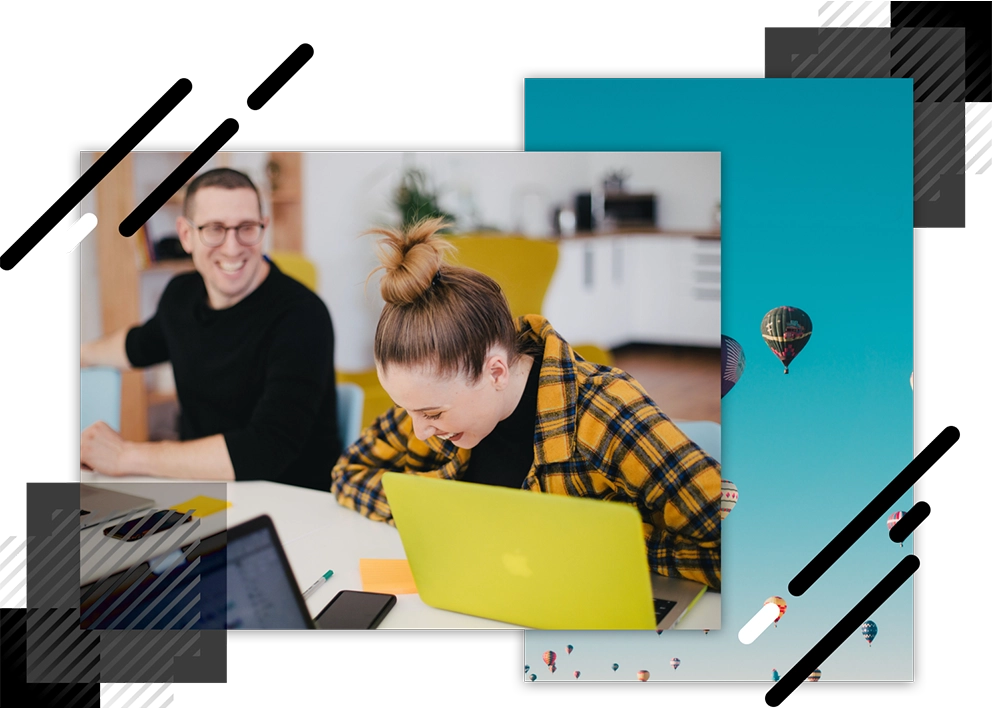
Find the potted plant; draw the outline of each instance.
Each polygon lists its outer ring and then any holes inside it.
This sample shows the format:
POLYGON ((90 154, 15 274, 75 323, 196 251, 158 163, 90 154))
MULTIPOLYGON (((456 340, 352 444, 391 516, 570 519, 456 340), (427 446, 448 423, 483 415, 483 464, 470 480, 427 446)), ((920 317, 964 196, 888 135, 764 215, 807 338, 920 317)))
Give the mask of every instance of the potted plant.
POLYGON ((437 191, 430 186, 426 172, 418 168, 408 168, 404 173, 400 184, 395 193, 393 201, 395 206, 399 209, 401 216, 401 224, 404 228, 424 218, 441 217, 453 225, 456 220, 455 216, 439 207, 437 191))

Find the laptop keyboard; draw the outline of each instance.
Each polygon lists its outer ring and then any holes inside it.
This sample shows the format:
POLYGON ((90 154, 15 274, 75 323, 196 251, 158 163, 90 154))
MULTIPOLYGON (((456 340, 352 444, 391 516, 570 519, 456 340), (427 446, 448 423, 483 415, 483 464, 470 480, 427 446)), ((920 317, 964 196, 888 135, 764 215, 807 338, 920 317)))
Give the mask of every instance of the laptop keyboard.
POLYGON ((656 618, 656 624, 660 624, 671 609, 676 605, 675 601, 661 599, 653 598, 656 618))

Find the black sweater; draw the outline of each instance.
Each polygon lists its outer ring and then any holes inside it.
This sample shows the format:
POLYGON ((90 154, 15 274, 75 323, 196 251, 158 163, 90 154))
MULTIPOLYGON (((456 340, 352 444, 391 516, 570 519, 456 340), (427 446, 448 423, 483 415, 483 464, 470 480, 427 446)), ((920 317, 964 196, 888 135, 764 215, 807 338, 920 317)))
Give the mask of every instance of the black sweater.
POLYGON ((148 322, 127 332, 126 354, 133 367, 145 367, 170 360, 174 371, 180 408, 180 438, 185 441, 223 433, 237 480, 268 480, 327 491, 330 486, 330 472, 341 451, 337 428, 333 328, 328 310, 320 297, 270 264, 270 273, 261 285, 241 301, 227 309, 211 310, 202 277, 195 272, 173 277, 162 296, 156 313, 148 322))

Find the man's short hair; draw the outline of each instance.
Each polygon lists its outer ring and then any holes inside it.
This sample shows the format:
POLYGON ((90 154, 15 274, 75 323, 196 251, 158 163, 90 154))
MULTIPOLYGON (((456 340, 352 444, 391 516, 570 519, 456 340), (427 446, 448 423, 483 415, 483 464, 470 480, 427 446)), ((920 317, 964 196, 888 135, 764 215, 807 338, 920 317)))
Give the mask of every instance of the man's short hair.
POLYGON ((249 177, 244 173, 228 168, 218 168, 203 173, 193 179, 187 187, 183 202, 183 216, 189 218, 193 210, 193 200, 195 193, 201 189, 209 187, 220 187, 226 189, 236 189, 247 188, 254 191, 258 200, 260 217, 262 212, 261 199, 258 189, 249 177))

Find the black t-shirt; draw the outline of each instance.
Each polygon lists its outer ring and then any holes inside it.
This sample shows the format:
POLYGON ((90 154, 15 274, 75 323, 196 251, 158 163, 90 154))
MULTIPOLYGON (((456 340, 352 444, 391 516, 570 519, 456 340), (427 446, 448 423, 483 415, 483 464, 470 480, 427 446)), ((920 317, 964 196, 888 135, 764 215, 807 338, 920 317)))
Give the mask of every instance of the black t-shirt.
POLYGON ((541 362, 539 358, 534 360, 520 401, 510 416, 498 423, 494 430, 472 449, 463 481, 515 488, 522 488, 524 480, 533 464, 534 452, 534 441, 537 411, 537 397, 541 362))
POLYGON ((337 428, 333 327, 328 310, 320 297, 270 264, 270 273, 259 287, 232 307, 216 311, 209 306, 205 286, 199 273, 180 274, 171 280, 161 298, 156 314, 144 324, 127 332, 126 354, 133 367, 145 367, 167 361, 173 366, 180 408, 180 438, 185 441, 223 433, 237 480, 267 480, 328 491, 331 470, 342 450, 337 428))

